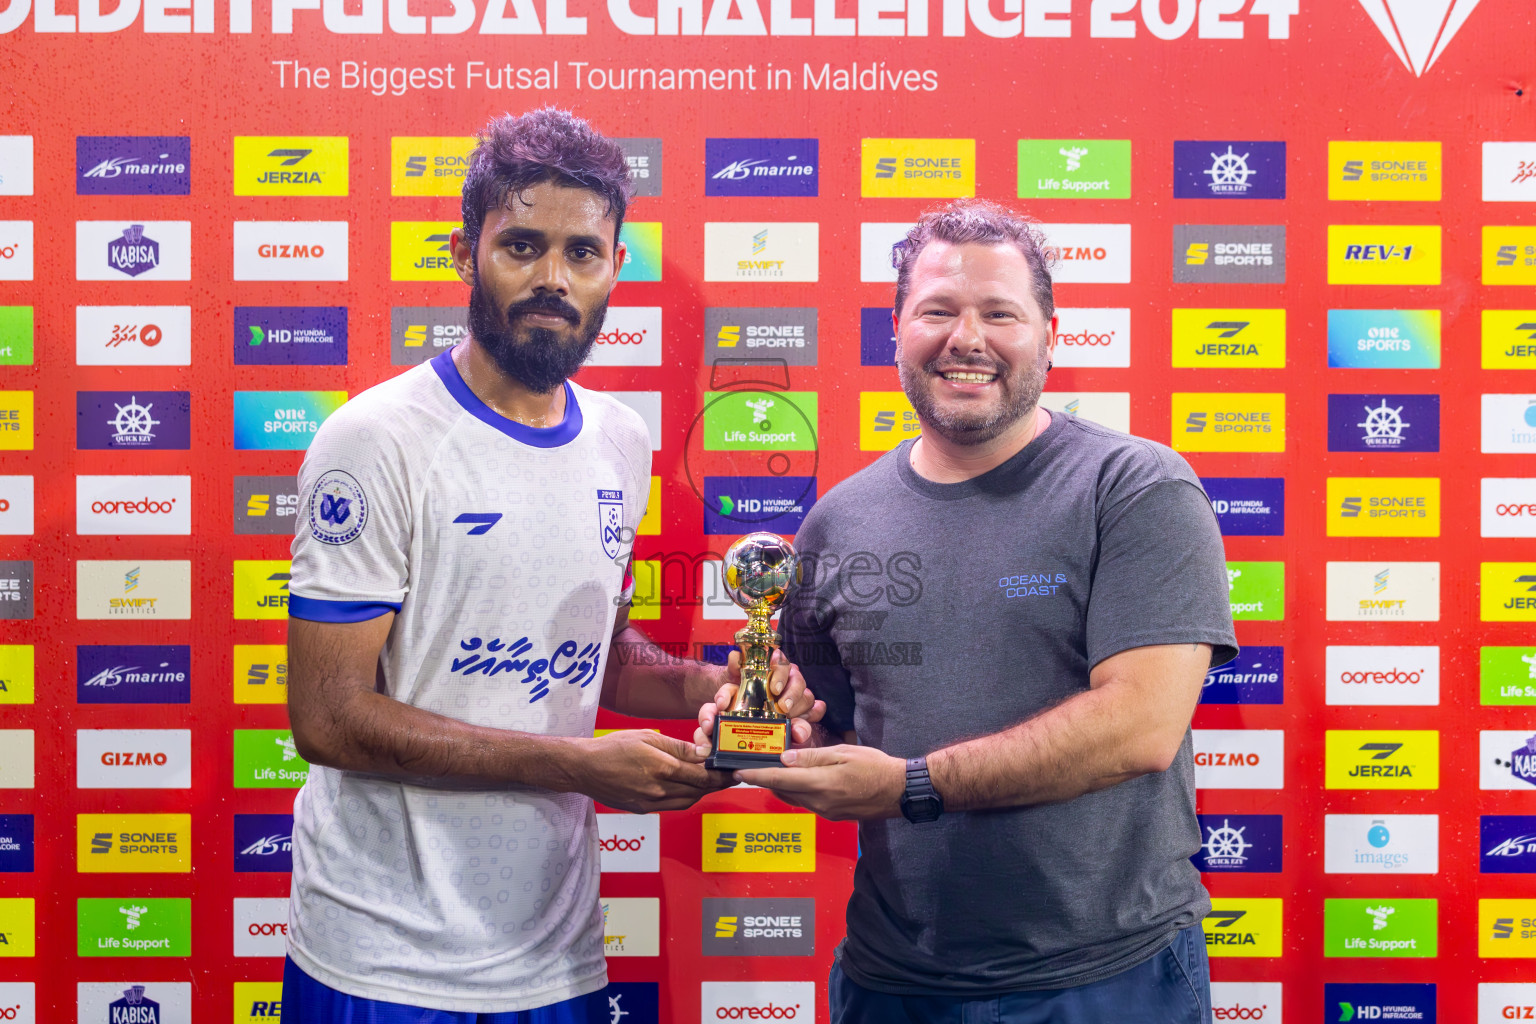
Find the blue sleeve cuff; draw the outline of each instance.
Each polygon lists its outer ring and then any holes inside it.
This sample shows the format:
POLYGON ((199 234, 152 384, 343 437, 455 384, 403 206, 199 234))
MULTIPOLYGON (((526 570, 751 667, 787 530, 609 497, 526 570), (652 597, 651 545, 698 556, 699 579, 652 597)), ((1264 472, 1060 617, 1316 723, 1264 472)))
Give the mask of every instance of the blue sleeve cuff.
POLYGON ((339 623, 359 622, 374 619, 387 612, 399 612, 401 604, 397 602, 361 601, 331 601, 308 598, 290 593, 288 603, 290 617, 311 621, 339 623))

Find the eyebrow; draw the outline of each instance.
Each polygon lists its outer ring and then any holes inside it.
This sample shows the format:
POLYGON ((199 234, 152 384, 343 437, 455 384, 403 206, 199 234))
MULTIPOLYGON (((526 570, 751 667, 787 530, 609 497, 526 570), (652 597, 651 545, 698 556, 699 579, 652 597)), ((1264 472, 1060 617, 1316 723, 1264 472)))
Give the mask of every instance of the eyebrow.
MULTIPOLYGON (((517 240, 544 242, 548 241, 547 233, 537 229, 513 225, 500 230, 496 236, 498 244, 505 244, 517 240)), ((604 251, 604 243, 600 236, 588 234, 578 234, 567 237, 566 242, 567 246, 583 246, 600 252, 604 251)))

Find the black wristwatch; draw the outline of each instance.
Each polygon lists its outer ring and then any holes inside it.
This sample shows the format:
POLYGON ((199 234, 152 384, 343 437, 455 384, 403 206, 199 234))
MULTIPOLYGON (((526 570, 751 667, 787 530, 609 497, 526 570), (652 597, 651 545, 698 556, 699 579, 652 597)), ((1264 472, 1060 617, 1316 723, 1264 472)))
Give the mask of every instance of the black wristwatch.
POLYGON ((907 760, 905 791, 900 802, 902 814, 908 821, 916 823, 930 822, 939 818, 944 809, 943 799, 933 787, 926 764, 926 756, 907 760))

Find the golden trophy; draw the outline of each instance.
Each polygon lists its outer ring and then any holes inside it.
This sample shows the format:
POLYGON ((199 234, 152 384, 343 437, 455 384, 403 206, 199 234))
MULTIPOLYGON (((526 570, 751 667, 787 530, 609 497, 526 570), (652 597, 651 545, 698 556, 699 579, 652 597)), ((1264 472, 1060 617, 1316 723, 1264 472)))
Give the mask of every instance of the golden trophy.
POLYGON ((731 599, 748 612, 748 625, 733 636, 741 651, 740 684, 733 705, 717 717, 713 738, 714 753, 705 761, 708 768, 735 770, 779 765, 779 757, 790 745, 789 717, 779 712, 766 683, 772 651, 779 646, 779 638, 769 622, 801 578, 801 564, 790 541, 770 532, 756 532, 741 538, 728 549, 722 564, 722 581, 731 599))

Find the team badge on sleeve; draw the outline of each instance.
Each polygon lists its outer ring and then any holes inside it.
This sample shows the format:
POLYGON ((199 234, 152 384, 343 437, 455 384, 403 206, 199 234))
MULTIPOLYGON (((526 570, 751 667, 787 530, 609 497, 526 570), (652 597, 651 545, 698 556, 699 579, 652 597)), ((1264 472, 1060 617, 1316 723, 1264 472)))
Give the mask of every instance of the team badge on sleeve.
POLYGON ((324 543, 338 545, 350 543, 362 533, 367 520, 367 499, 361 486, 350 474, 339 470, 330 470, 322 476, 310 494, 308 505, 308 515, 312 536, 324 543))
POLYGON ((604 553, 611 559, 617 559, 623 549, 623 491, 598 489, 597 494, 600 537, 604 553))

